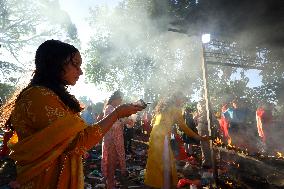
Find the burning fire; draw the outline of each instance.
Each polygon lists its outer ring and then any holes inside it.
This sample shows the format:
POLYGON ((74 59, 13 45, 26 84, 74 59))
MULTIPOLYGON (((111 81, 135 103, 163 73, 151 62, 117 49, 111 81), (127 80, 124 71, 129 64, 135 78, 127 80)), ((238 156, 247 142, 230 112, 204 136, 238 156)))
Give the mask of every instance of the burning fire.
POLYGON ((222 145, 222 143, 223 143, 221 139, 217 137, 213 142, 215 145, 222 145))
POLYGON ((232 147, 231 144, 232 144, 232 140, 230 136, 228 139, 228 146, 232 147))
POLYGON ((232 145, 232 140, 230 136, 228 139, 228 146, 227 144, 228 148, 232 149, 236 149, 236 146, 232 145))
POLYGON ((245 155, 248 155, 248 150, 247 148, 245 149, 240 148, 232 144, 232 140, 229 136, 227 143, 228 142, 227 146, 224 142, 223 144, 223 141, 219 138, 217 137, 213 142, 213 144, 220 147, 221 146, 222 148, 226 148, 228 150, 233 150, 238 153, 245 155))
POLYGON ((236 149, 236 145, 235 147, 232 143, 232 138, 230 136, 228 139, 228 148, 231 149, 236 149))
MULTIPOLYGON (((220 138, 217 137, 213 142, 214 145, 221 146, 225 145, 220 138)), ((232 149, 236 149, 236 146, 232 145, 232 141, 230 137, 229 136, 228 141, 227 148, 232 149)))
POLYGON ((228 187, 232 187, 233 183, 228 181, 227 180, 225 184, 228 185, 230 186, 228 187))
POLYGON ((276 157, 279 158, 284 158, 283 154, 280 152, 276 152, 276 157))

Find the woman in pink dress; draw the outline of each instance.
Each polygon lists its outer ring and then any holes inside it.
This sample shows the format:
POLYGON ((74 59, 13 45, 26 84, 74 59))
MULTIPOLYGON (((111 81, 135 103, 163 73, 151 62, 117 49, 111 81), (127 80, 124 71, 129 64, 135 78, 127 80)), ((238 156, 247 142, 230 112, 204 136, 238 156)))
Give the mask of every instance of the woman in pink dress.
MULTIPOLYGON (((123 124, 124 124, 121 120, 117 120, 114 124, 112 128, 106 134, 103 139, 102 150, 102 160, 101 164, 102 168, 102 172, 106 182, 106 187, 107 189, 111 189, 115 188, 115 180, 114 178, 117 165, 118 164, 121 171, 121 176, 126 176, 126 170, 125 151, 124 147, 123 128, 123 124)), ((115 108, 121 104, 122 100, 122 93, 118 91, 115 91, 111 96, 108 101, 104 109, 104 116, 106 116, 115 110, 115 108)))

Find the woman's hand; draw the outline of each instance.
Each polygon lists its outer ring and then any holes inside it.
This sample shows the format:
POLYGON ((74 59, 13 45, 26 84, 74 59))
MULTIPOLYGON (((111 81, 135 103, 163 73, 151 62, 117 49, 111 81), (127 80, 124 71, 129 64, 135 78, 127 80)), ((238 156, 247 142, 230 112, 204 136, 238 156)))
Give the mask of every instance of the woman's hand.
POLYGON ((123 104, 119 106, 113 111, 115 111, 118 119, 125 117, 127 117, 138 112, 139 111, 143 110, 145 108, 139 105, 127 104, 123 104))
POLYGON ((102 130, 103 133, 106 133, 117 120, 121 118, 128 117, 133 114, 135 114, 139 111, 143 110, 145 108, 143 107, 138 105, 130 104, 123 104, 119 106, 116 109, 101 120, 99 122, 95 123, 100 126, 102 130))

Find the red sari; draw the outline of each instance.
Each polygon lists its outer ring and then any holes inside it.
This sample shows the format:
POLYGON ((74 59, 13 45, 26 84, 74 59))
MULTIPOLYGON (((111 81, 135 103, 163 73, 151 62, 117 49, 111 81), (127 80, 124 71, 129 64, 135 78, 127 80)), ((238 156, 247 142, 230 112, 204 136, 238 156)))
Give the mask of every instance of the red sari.
POLYGON ((272 121, 272 112, 264 109, 264 108, 261 107, 256 110, 256 117, 258 133, 260 137, 261 137, 263 142, 267 142, 266 141, 269 136, 268 136, 271 129, 272 128, 268 128, 271 127, 272 121))
POLYGON ((219 121, 220 128, 223 134, 224 138, 224 139, 228 139, 229 137, 228 129, 229 125, 229 120, 223 115, 223 111, 224 113, 227 109, 227 107, 228 106, 224 105, 221 110, 222 112, 221 117, 219 121))

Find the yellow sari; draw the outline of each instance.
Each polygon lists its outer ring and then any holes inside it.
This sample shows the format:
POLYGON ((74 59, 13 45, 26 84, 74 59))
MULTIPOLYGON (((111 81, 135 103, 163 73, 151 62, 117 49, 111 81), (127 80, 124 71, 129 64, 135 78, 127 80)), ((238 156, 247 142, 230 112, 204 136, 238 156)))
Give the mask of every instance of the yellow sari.
POLYGON ((189 136, 195 136, 196 134, 190 129, 186 125, 183 118, 181 109, 174 106, 169 108, 165 111, 157 115, 153 119, 153 128, 150 135, 149 144, 147 163, 146 168, 145 179, 144 183, 149 186, 157 188, 165 187, 165 183, 171 184, 170 188, 175 188, 178 182, 177 174, 175 166, 175 161, 173 153, 170 146, 170 136, 172 128, 176 122, 180 128, 189 136), (165 174, 169 176, 169 178, 165 178, 165 174), (169 173, 165 173, 166 170, 169 173), (167 161, 165 162, 165 158, 167 161))
POLYGON ((16 161, 17 169, 17 181, 21 184, 20 189, 33 189, 37 188, 44 189, 84 189, 82 156, 85 152, 102 139, 103 134, 100 128, 95 126, 91 127, 87 127, 86 123, 82 120, 78 114, 71 111, 59 98, 55 93, 48 89, 43 87, 31 87, 23 93, 19 101, 16 103, 14 111, 12 113, 12 123, 19 138, 18 142, 10 147, 12 151, 10 157, 16 161))

